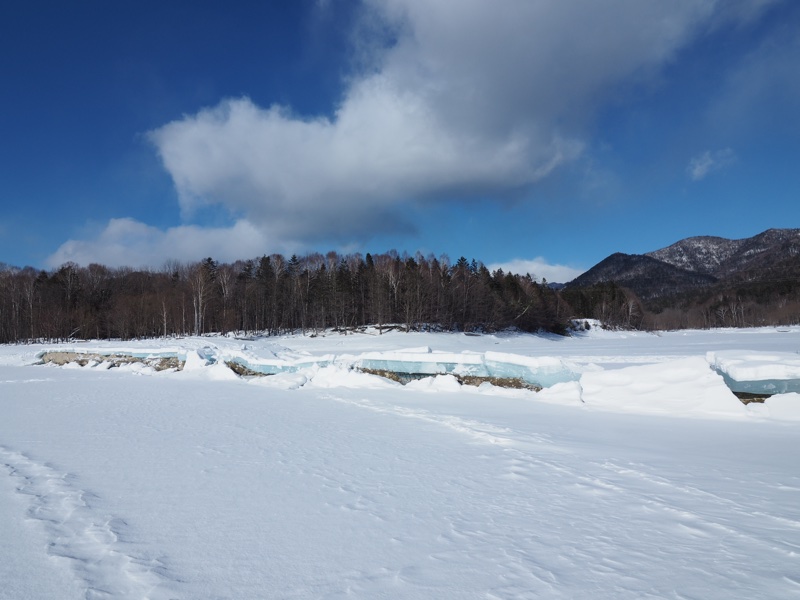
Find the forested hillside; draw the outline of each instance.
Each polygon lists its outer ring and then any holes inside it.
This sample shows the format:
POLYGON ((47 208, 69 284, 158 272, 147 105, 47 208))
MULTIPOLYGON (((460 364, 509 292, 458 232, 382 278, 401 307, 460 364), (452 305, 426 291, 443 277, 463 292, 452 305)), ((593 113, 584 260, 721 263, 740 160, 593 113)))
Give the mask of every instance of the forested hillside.
POLYGON ((795 324, 800 322, 800 229, 770 229, 752 237, 738 240, 704 236, 687 238, 668 247, 642 255, 612 254, 567 285, 563 295, 578 313, 600 313, 612 289, 626 296, 630 314, 623 319, 636 326, 651 329, 734 327, 795 324))
POLYGON ((499 270, 492 273, 482 264, 462 257, 453 264, 445 257, 399 255, 395 252, 377 255, 342 255, 334 252, 287 258, 277 254, 231 264, 219 264, 211 258, 192 264, 171 263, 159 270, 111 269, 95 263, 84 268, 70 263, 50 272, 10 268, 0 270, 0 342, 17 342, 35 339, 56 340, 79 338, 128 338, 228 332, 279 334, 289 331, 315 332, 327 328, 352 328, 358 326, 396 324, 408 329, 437 328, 462 331, 516 328, 526 331, 545 330, 562 331, 570 314, 557 292, 527 276, 506 274, 499 270))

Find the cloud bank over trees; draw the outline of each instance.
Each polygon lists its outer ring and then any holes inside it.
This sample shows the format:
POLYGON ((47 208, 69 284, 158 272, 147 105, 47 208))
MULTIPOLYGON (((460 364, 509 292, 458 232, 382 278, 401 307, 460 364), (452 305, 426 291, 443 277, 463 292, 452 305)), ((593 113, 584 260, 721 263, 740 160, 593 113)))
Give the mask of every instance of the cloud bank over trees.
POLYGON ((154 264, 155 255, 144 248, 163 248, 164 256, 186 261, 205 255, 219 256, 221 247, 250 255, 326 243, 344 245, 366 241, 374 233, 415 231, 406 209, 442 199, 503 196, 529 187, 581 156, 590 142, 593 119, 605 104, 652 81, 689 42, 712 29, 753 20, 770 2, 722 2, 711 0, 678 0, 667 3, 644 3, 637 0, 511 1, 501 3, 467 0, 456 5, 442 0, 366 0, 353 37, 353 66, 344 93, 330 114, 310 117, 293 113, 291 106, 259 106, 247 97, 221 99, 219 104, 169 122, 147 134, 173 181, 185 226, 162 231, 129 219, 113 220, 97 238, 65 242, 48 261, 54 266, 65 261, 154 264), (232 226, 210 230, 194 220, 209 205, 230 215, 232 226))

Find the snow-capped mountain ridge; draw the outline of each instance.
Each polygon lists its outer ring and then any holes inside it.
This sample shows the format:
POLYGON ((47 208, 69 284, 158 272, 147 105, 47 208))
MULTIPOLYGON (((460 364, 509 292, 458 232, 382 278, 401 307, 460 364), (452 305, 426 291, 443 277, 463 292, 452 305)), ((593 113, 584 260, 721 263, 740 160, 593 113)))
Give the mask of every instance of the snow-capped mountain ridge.
POLYGON ((643 300, 661 298, 715 285, 736 285, 742 282, 759 282, 796 280, 800 274, 800 229, 770 229, 753 237, 735 240, 712 236, 700 236, 683 239, 665 248, 641 255, 614 253, 568 284, 567 287, 585 287, 600 283, 613 281, 632 290, 643 300))
POLYGON ((680 268, 701 273, 712 274, 723 263, 731 258, 741 247, 743 240, 730 240, 725 238, 710 236, 697 236, 682 240, 668 247, 644 254, 645 255, 680 268))
POLYGON ((687 238, 665 248, 644 254, 680 268, 717 277, 722 277, 751 267, 755 258, 765 253, 776 253, 775 258, 779 260, 782 256, 795 256, 800 250, 800 229, 771 229, 750 238, 734 240, 711 236, 700 236, 687 238))

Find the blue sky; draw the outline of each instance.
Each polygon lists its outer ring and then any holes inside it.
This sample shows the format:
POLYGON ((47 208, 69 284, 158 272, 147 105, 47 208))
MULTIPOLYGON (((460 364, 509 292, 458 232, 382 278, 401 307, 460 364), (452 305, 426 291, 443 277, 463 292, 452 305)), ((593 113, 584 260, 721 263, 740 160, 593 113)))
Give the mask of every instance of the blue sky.
POLYGON ((280 2, 33 2, 5 4, 0 21, 0 109, 0 263, 48 269, 66 262, 159 267, 168 259, 194 261, 210 256, 225 262, 273 253, 406 251, 463 256, 557 280, 567 280, 616 251, 642 254, 695 234, 745 238, 772 227, 800 227, 800 118, 800 3, 789 0, 676 0, 672 2, 569 0, 304 0, 280 2))

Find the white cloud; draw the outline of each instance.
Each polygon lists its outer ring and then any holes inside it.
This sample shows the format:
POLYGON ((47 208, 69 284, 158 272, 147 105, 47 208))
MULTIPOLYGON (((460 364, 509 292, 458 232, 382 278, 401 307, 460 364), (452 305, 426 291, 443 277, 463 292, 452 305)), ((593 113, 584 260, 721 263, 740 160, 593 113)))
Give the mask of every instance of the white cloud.
POLYGON ((710 173, 724 168, 734 163, 737 158, 733 150, 729 148, 725 148, 717 151, 706 151, 691 159, 687 167, 687 173, 693 181, 698 181, 703 179, 710 173))
POLYGON ((545 279, 549 282, 564 283, 571 281, 583 273, 585 270, 558 264, 549 264, 544 257, 537 257, 533 259, 514 259, 510 261, 502 263, 494 263, 486 267, 492 272, 501 269, 507 273, 512 273, 522 275, 529 274, 538 280, 545 279))
MULTIPOLYGON (((368 0, 368 15, 384 27, 362 29, 367 32, 391 30, 395 42, 362 62, 375 68, 353 78, 332 117, 302 120, 283 107, 260 108, 246 98, 224 100, 216 107, 173 121, 149 134, 173 180, 187 219, 200 204, 220 204, 274 238, 301 242, 331 237, 343 241, 370 230, 392 228, 404 203, 448 195, 500 193, 533 184, 583 152, 583 128, 599 102, 616 86, 658 70, 712 16, 716 2, 705 0, 654 3, 626 0, 606 2, 509 0, 499 7, 493 2, 470 0, 456 6, 445 0, 368 0)), ((373 52, 386 39, 363 44, 373 52)))
POLYGON ((204 228, 190 225, 171 228, 164 231, 129 218, 110 220, 107 226, 95 239, 88 241, 70 240, 61 245, 56 252, 47 259, 48 266, 57 267, 69 261, 84 265, 96 262, 107 266, 156 267, 163 265, 168 258, 185 262, 194 262, 208 256, 226 262, 257 256, 269 252, 267 240, 262 232, 245 221, 240 221, 228 228, 204 228))
MULTIPOLYGON (((381 232, 409 231, 414 226, 404 214, 404 207, 443 198, 500 195, 530 186, 582 154, 594 112, 612 95, 655 74, 686 44, 725 13, 719 0, 675 0, 671 2, 643 2, 639 0, 506 0, 502 3, 479 0, 364 0, 364 15, 353 42, 360 71, 350 75, 344 94, 329 117, 300 118, 284 106, 259 107, 247 98, 228 99, 148 133, 174 183, 185 223, 198 223, 202 205, 220 206, 248 227, 251 237, 269 241, 271 252, 280 247, 324 242, 344 244, 381 232)), ((237 235, 236 228, 203 231, 187 226, 155 234, 168 256, 185 250, 170 248, 165 242, 193 237, 202 242, 210 236, 237 235)), ((112 222, 97 241, 68 241, 55 256, 89 256, 90 249, 117 243, 109 237, 118 227, 112 222)), ((240 240, 230 239, 229 248, 242 247, 240 240)))

